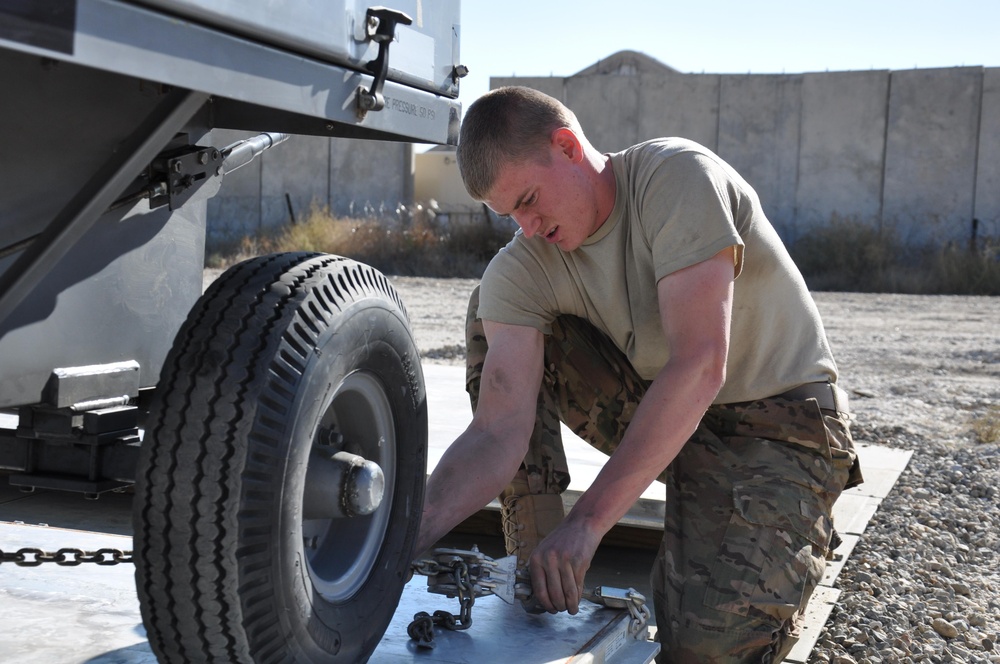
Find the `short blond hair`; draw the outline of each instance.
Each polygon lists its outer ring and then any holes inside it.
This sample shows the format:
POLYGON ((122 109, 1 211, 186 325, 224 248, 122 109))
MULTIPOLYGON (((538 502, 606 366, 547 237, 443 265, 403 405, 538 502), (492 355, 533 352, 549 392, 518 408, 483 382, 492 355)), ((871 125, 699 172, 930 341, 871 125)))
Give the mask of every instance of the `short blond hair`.
POLYGON ((457 152, 458 164, 463 181, 470 195, 478 201, 485 200, 495 183, 504 164, 535 160, 548 161, 547 149, 554 130, 565 127, 582 134, 577 118, 566 106, 554 98, 531 88, 516 86, 509 86, 490 91, 475 101, 468 109, 462 124, 457 152))

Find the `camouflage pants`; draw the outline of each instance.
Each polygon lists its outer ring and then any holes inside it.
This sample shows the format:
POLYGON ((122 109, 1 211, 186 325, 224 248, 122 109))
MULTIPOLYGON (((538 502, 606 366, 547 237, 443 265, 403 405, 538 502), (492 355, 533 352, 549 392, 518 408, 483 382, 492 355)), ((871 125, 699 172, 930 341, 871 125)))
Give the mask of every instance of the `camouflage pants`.
MULTIPOLYGON (((799 401, 771 398, 752 402, 711 406, 695 433, 660 478, 666 485, 664 536, 650 576, 662 662, 780 662, 797 640, 796 622, 822 576, 834 534, 830 510, 844 487, 860 483, 861 477, 846 419, 833 411, 821 410, 814 400, 799 401)), ((535 427, 524 463, 531 493, 562 493, 570 482, 559 429, 560 421, 596 448, 610 455, 620 441, 649 383, 638 376, 622 353, 598 331, 580 318, 558 317, 545 344, 545 368, 535 427)), ((467 387, 475 410, 487 344, 478 311, 478 289, 471 298, 467 328, 467 387)))

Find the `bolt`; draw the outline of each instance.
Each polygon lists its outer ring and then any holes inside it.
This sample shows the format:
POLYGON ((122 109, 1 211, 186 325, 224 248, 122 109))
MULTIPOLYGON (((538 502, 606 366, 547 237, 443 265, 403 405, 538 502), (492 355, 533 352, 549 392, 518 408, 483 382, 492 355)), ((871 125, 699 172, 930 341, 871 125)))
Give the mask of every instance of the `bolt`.
POLYGON ((333 427, 321 429, 318 433, 317 438, 317 444, 325 446, 337 446, 338 448, 343 446, 344 436, 333 427))
POLYGON ((203 165, 208 164, 209 156, 207 151, 201 151, 198 156, 198 163, 203 165))
POLYGON ((172 168, 175 173, 180 173, 182 170, 182 165, 179 161, 175 161, 173 164, 172 168))

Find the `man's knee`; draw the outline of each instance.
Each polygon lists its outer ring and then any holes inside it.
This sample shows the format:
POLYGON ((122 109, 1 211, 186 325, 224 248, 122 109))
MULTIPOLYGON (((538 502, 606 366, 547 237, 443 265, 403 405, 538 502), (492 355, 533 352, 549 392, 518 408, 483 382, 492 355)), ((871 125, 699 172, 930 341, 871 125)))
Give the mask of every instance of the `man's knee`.
MULTIPOLYGON (((701 611, 699 615, 657 616, 657 639, 661 645, 661 651, 657 660, 660 664, 694 662, 713 664, 760 663, 769 664, 781 661, 798 639, 793 619, 780 621, 764 614, 753 614, 743 617, 716 611, 701 611)), ((654 601, 662 601, 662 597, 656 597, 654 601)))

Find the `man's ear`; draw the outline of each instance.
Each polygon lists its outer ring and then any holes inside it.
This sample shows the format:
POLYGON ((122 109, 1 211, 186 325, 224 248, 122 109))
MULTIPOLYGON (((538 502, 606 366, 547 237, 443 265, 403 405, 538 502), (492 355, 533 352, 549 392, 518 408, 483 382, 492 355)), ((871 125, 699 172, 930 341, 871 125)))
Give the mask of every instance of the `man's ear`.
POLYGON ((570 159, 571 162, 578 163, 583 160, 584 152, 583 147, 580 139, 572 129, 565 127, 561 127, 553 131, 552 136, 552 143, 553 147, 570 159))

